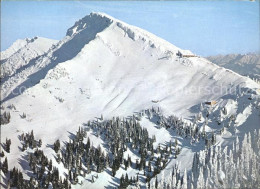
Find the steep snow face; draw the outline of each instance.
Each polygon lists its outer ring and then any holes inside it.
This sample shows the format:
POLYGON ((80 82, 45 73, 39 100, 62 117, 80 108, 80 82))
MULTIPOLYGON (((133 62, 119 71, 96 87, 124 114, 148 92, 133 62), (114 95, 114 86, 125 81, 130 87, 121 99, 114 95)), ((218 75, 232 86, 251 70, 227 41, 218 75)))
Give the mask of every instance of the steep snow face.
MULTIPOLYGON (((41 80, 39 84, 25 91, 22 95, 12 99, 10 103, 17 104, 37 120, 38 114, 34 113, 40 106, 46 117, 58 116, 48 109, 56 103, 55 111, 59 110, 61 117, 56 117, 60 125, 66 126, 64 116, 72 114, 76 110, 77 114, 91 114, 90 118, 100 113, 111 116, 116 115, 130 115, 135 111, 153 106, 160 106, 165 113, 186 116, 193 115, 191 107, 202 102, 213 100, 217 100, 226 94, 226 90, 236 91, 237 86, 259 88, 256 83, 229 70, 219 67, 203 58, 197 57, 181 58, 176 55, 177 51, 185 52, 171 44, 139 28, 129 25, 104 14, 92 13, 76 23, 73 27, 68 30, 67 36, 55 46, 46 54, 37 59, 34 65, 18 74, 4 83, 2 87, 4 97, 11 93, 15 82, 21 83, 19 87, 30 87, 41 80), (32 106, 27 109, 29 100, 32 106), (58 99, 63 99, 61 104, 58 99)), ((84 121, 73 117, 68 118, 70 123, 84 121)), ((16 88, 15 95, 11 94, 10 99, 19 93, 20 88, 16 88)))
MULTIPOLYGON (((178 115, 187 117, 193 115, 192 107, 205 101, 218 100, 230 90, 236 91, 238 86, 242 87, 259 88, 258 84, 247 78, 215 65, 202 57, 181 58, 175 54, 179 52, 187 53, 165 41, 139 28, 129 25, 104 14, 94 13, 78 21, 67 32, 67 36, 48 52, 36 60, 35 64, 12 77, 3 84, 2 89, 3 100, 11 99, 9 103, 19 104, 23 108, 35 115, 34 120, 40 115, 34 113, 39 107, 46 113, 46 117, 56 115, 48 109, 55 104, 60 105, 55 108, 68 115, 76 111, 83 114, 90 113, 92 117, 102 113, 109 116, 118 115, 130 115, 135 111, 153 106, 160 106, 165 113, 178 115), (16 82, 21 85, 17 87, 32 87, 16 98, 12 98, 20 94, 20 88, 16 88, 15 93, 10 92, 17 86, 16 82), (64 99, 62 105, 57 99, 64 99), (27 108, 29 100, 32 106, 27 108), (36 84, 41 80, 40 84, 36 84)), ((63 125, 65 115, 61 114, 59 123, 63 125)), ((80 122, 76 118, 70 117, 70 122, 80 122)))
MULTIPOLYGON (((101 46, 105 46, 113 54, 119 53, 120 49, 126 51, 127 57, 118 55, 117 62, 123 57, 130 60, 133 56, 137 58, 135 54, 139 53, 140 56, 146 55, 150 58, 143 60, 141 58, 134 61, 139 65, 156 60, 158 62, 178 62, 187 68, 185 73, 189 73, 188 69, 193 69, 192 65, 198 64, 198 66, 205 67, 214 70, 219 70, 212 79, 215 80, 219 77, 221 78, 225 73, 223 69, 219 68, 202 58, 195 57, 193 58, 185 58, 179 59, 176 55, 179 51, 183 54, 193 55, 190 51, 180 49, 160 38, 159 38, 152 34, 139 28, 132 26, 113 18, 105 14, 97 13, 93 13, 76 22, 74 26, 68 29, 66 37, 54 46, 44 55, 34 60, 33 64, 29 64, 25 69, 19 70, 19 73, 7 79, 1 86, 1 99, 5 101, 16 96, 21 92, 21 87, 26 88, 33 86, 45 77, 46 73, 60 63, 73 59, 82 51, 84 46, 91 42, 96 43, 101 42, 101 46), (99 38, 97 34, 99 34, 104 37, 99 38), (119 42, 120 37, 124 40, 119 42), (129 41, 136 45, 129 44, 129 41), (133 47, 137 45, 139 46, 137 48, 133 47), (118 46, 118 49, 113 48, 118 46), (119 52, 112 52, 117 50, 119 52)), ((252 82, 240 77, 237 78, 233 77, 235 80, 239 79, 240 83, 247 82, 252 82)), ((211 75, 206 72, 202 74, 211 75)), ((179 64, 171 64, 175 66, 179 64)), ((235 84, 239 84, 238 80, 235 84)), ((170 73, 177 72, 177 70, 172 72, 170 73)))
MULTIPOLYGON (((57 139, 64 141, 68 139, 68 133, 77 130, 79 126, 91 119, 103 114, 105 119, 114 116, 128 116, 143 109, 159 106, 165 115, 176 115, 185 119, 189 119, 199 112, 199 104, 208 101, 215 100, 221 103, 218 110, 230 102, 233 112, 233 104, 236 108, 243 106, 229 101, 239 99, 239 95, 227 95, 230 89, 236 94, 239 88, 250 88, 253 94, 260 86, 250 79, 239 75, 234 72, 218 66, 201 57, 184 57, 176 56, 178 52, 189 55, 194 55, 190 52, 182 50, 167 42, 139 28, 129 25, 104 14, 93 13, 79 21, 67 31, 67 36, 55 45, 46 53, 38 58, 33 65, 13 76, 3 83, 2 93, 4 100, 4 107, 14 103, 16 110, 11 110, 11 122, 3 127, 3 132, 7 138, 11 138, 13 143, 21 147, 21 144, 17 136, 22 133, 34 130, 35 137, 43 140, 43 149, 49 157, 53 157, 53 150, 49 147, 57 139), (27 88, 21 95, 19 91, 22 86, 27 88), (22 112, 26 113, 26 119, 21 119, 22 112), (10 93, 14 88, 17 93, 10 93)), ((16 146, 11 148, 11 153, 8 158, 10 165, 21 166, 17 160, 23 154, 16 146)), ((238 120, 241 125, 245 125, 250 113, 250 108, 242 113, 238 120)), ((154 129, 149 129, 160 134, 157 138, 172 137, 154 129)), ((186 158, 191 164, 192 150, 185 149, 190 156, 186 158)), ((99 180, 100 187, 96 188, 103 188, 103 180, 99 180)), ((148 121, 142 120, 143 125, 148 125, 148 121)), ((250 103, 246 97, 242 102, 250 103)), ((94 142, 102 143, 100 138, 94 142)))
POLYGON ((258 54, 244 54, 246 55, 238 54, 230 54, 226 55, 222 55, 214 56, 207 57, 207 59, 218 65, 234 71, 240 74, 246 76, 250 76, 248 77, 260 80, 260 55, 258 54))
POLYGON ((107 16, 103 16, 100 14, 91 13, 91 14, 86 16, 75 23, 72 27, 68 29, 66 35, 69 36, 73 36, 79 33, 83 30, 87 28, 94 28, 97 30, 103 30, 104 25, 109 26, 109 23, 110 25, 112 21, 111 17, 107 16), (99 18, 102 17, 102 19, 99 18))
POLYGON ((47 52, 53 44, 54 44, 58 41, 40 37, 36 37, 31 39, 28 38, 24 40, 18 40, 9 48, 5 51, 1 52, 1 79, 5 80, 7 76, 8 77, 11 76, 19 72, 19 70, 25 69, 26 66, 29 66, 29 64, 33 64, 37 58, 47 52))
POLYGON ((91 24, 88 25, 85 29, 81 31, 77 31, 77 35, 63 37, 65 38, 57 43, 58 44, 53 45, 49 51, 43 55, 35 59, 27 66, 11 77, 6 79, 1 86, 1 100, 5 101, 16 96, 21 93, 21 88, 28 88, 33 86, 45 77, 46 73, 60 63, 71 59, 75 57, 81 50, 84 46, 94 39, 97 33, 100 32, 110 25, 108 18, 101 19, 95 18, 89 20, 91 24), (96 25, 93 24, 96 23, 96 25))

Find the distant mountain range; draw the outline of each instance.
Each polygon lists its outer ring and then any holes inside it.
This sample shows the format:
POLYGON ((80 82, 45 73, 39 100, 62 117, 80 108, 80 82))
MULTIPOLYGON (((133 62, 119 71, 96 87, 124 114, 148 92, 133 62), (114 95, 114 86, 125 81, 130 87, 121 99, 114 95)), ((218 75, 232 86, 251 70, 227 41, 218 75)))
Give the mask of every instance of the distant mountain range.
POLYGON ((250 53, 252 54, 235 54, 221 55, 205 57, 209 60, 218 65, 234 71, 244 76, 248 76, 253 79, 257 79, 260 80, 260 55, 258 54, 250 53))

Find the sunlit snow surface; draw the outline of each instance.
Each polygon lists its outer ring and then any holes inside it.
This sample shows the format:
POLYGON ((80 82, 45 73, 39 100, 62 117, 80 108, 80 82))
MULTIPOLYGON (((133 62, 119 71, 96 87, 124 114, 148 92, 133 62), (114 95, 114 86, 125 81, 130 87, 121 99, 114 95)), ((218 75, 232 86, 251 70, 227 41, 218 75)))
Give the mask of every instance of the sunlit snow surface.
MULTIPOLYGON (((207 131, 210 132, 221 128, 216 121, 220 113, 221 108, 226 107, 228 115, 237 114, 236 123, 237 131, 228 131, 223 135, 217 137, 217 145, 230 144, 235 136, 255 128, 259 128, 259 105, 256 99, 259 98, 259 85, 250 79, 234 72, 218 66, 199 56, 187 58, 181 58, 176 55, 179 51, 185 54, 192 54, 191 52, 182 50, 144 30, 129 25, 104 14, 94 13, 81 20, 68 30, 66 37, 58 43, 40 38, 37 45, 42 53, 36 58, 30 54, 21 55, 19 49, 25 48, 24 41, 17 41, 13 48, 6 53, 7 61, 14 57, 24 57, 30 64, 24 69, 19 70, 4 81, 1 86, 1 98, 5 107, 14 103, 16 110, 7 110, 11 112, 11 123, 2 126, 2 138, 12 138, 11 153, 7 155, 10 168, 16 166, 28 173, 23 158, 26 153, 19 150, 22 146, 17 136, 24 132, 34 130, 35 138, 41 138, 43 142, 42 149, 53 161, 53 165, 58 167, 61 175, 67 171, 61 164, 57 164, 54 157, 55 153, 50 146, 58 139, 62 141, 68 141, 70 133, 74 133, 77 129, 89 120, 93 120, 103 114, 105 120, 116 116, 127 117, 148 108, 159 106, 164 116, 174 115, 180 117, 188 123, 192 123, 194 116, 200 112, 200 104, 213 100, 218 101, 213 110, 213 115, 209 120, 207 131), (234 94, 226 94, 225 89, 232 90, 234 94), (27 116, 25 120, 20 118, 24 111, 27 116), (18 93, 22 86, 24 90, 22 94, 18 93), (48 41, 50 42, 47 49, 45 48, 48 41), (249 100, 250 96, 254 101, 249 100)), ((191 168, 193 153, 202 149, 205 143, 192 144, 172 131, 164 128, 158 128, 156 124, 144 116, 140 122, 141 126, 147 128, 150 136, 156 135, 157 141, 155 146, 160 143, 164 144, 177 137, 182 147, 181 153, 177 159, 171 159, 164 171, 160 172, 159 179, 163 173, 166 178, 176 161, 180 162, 181 171, 191 168)), ((83 185, 76 185, 75 188, 101 188, 116 185, 118 181, 104 171, 93 184, 85 179, 90 179, 91 175, 83 179, 83 185)), ((94 146, 105 143, 101 138, 94 136, 90 130, 88 134, 94 146)), ((136 176, 137 170, 127 169, 128 176, 136 176)), ((121 168, 116 175, 118 179, 126 171, 121 168)), ((127 151, 134 159, 139 158, 127 151)))

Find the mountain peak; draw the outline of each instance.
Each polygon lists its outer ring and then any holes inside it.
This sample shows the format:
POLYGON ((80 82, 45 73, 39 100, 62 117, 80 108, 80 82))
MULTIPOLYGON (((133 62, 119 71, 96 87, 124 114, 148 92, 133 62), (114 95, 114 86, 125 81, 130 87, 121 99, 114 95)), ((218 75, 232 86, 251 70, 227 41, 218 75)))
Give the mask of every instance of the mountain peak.
POLYGON ((99 13, 93 12, 88 15, 84 17, 76 22, 75 23, 72 27, 68 29, 66 35, 68 36, 72 36, 86 28, 91 27, 103 27, 104 25, 108 26, 113 22, 111 21, 116 20, 110 16, 105 14, 106 13, 99 13))
POLYGON ((117 21, 119 20, 105 13, 101 12, 91 12, 90 15, 91 17, 96 16, 97 17, 110 19, 112 22, 112 20, 117 21))
POLYGON ((80 33, 85 32, 90 35, 95 35, 104 30, 108 27, 118 28, 119 29, 123 32, 125 36, 127 36, 134 41, 139 40, 149 44, 152 48, 156 48, 160 49, 164 51, 166 50, 170 50, 173 55, 179 51, 185 54, 194 54, 190 52, 191 51, 181 49, 177 47, 165 40, 147 31, 135 26, 126 23, 111 16, 104 13, 97 12, 93 12, 78 21, 72 26, 72 27, 67 30, 67 34, 65 35, 72 37, 80 33), (90 30, 91 34, 89 34, 90 30), (88 30, 87 32, 85 31, 88 30), (96 32, 95 34, 93 33, 96 32))

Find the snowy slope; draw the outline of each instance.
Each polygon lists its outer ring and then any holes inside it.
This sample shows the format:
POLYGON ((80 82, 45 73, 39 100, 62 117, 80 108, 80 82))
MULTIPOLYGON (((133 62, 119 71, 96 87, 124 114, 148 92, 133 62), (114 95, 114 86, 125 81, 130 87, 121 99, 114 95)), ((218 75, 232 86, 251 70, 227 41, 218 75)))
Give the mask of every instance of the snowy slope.
POLYGON ((18 40, 9 48, 1 53, 1 79, 5 80, 7 77, 16 74, 22 70, 26 68, 24 67, 34 63, 35 59, 47 52, 53 44, 54 44, 58 41, 40 37, 34 37, 36 38, 29 39, 29 38, 22 40, 18 40))
POLYGON ((13 54, 26 45, 30 40, 31 39, 19 39, 15 41, 9 48, 4 51, 1 52, 1 60, 4 60, 8 58, 13 54))
MULTIPOLYGON (((11 111, 11 123, 2 126, 2 132, 4 136, 12 139, 11 153, 7 154, 10 166, 20 167, 26 173, 20 160, 24 154, 17 146, 22 147, 18 137, 21 133, 33 130, 36 138, 41 138, 43 142, 42 148, 47 155, 55 161, 55 153, 50 146, 58 139, 62 141, 68 141, 69 132, 74 133, 78 128, 88 121, 103 114, 105 119, 110 119, 114 116, 129 116, 136 112, 153 107, 159 107, 165 116, 174 115, 181 117, 188 122, 192 122, 194 118, 199 112, 199 105, 207 101, 215 100, 219 103, 214 109, 216 115, 211 118, 210 125, 213 129, 217 127, 216 118, 221 108, 227 105, 231 112, 237 110, 237 125, 242 131, 246 128, 257 128, 259 118, 256 108, 251 108, 249 98, 252 94, 256 99, 259 89, 259 85, 250 79, 224 68, 220 67, 201 57, 180 58, 176 53, 191 54, 148 32, 113 18, 105 14, 93 13, 79 21, 67 31, 67 36, 56 44, 47 52, 35 60, 34 64, 14 75, 4 82, 1 88, 1 96, 5 110, 11 111), (249 88, 250 92, 242 95, 238 94, 238 90, 242 88, 245 92, 249 88), (16 109, 5 108, 12 104, 15 105, 16 109), (227 94, 226 90, 232 90, 234 95, 227 94), (22 113, 26 113, 26 119, 21 118, 22 113), (23 93, 17 93, 23 87, 23 93), (11 93, 14 88, 16 93, 11 93)), ((178 160, 170 160, 168 171, 178 161, 184 159, 183 167, 188 169, 192 159, 194 151, 202 149, 202 142, 194 146, 180 137, 183 148, 178 160)), ((156 134, 159 142, 164 143, 177 137, 176 133, 155 127, 153 123, 144 116, 141 121, 141 125, 148 128, 151 135, 156 134)), ((113 183, 118 183, 104 171, 94 184, 85 180, 83 186, 78 185, 75 187, 83 187, 102 188, 113 183)), ((96 137, 90 132, 95 147, 106 142, 96 137)), ((120 169, 116 176, 118 179, 124 171, 120 169)), ((137 170, 128 170, 130 175, 135 175, 137 170)), ((62 166, 55 163, 55 166, 60 166, 60 173, 64 170, 62 166)), ((219 142, 226 143, 225 139, 219 138, 219 142)), ((223 137, 223 138, 232 136, 231 132, 223 137)))

